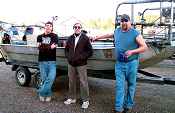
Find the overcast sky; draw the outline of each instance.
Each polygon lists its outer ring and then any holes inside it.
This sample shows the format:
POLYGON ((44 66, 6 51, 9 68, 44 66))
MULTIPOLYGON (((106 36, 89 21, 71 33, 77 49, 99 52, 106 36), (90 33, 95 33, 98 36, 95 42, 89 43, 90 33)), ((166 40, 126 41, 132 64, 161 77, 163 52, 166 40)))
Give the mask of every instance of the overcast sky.
POLYGON ((17 20, 15 21, 25 20, 29 18, 31 18, 31 20, 43 17, 49 17, 53 16, 64 17, 70 17, 72 16, 80 18, 87 18, 104 17, 108 17, 113 15, 114 13, 115 15, 115 4, 114 0, 1 0, 0 3, 1 3, 0 8, 1 12, 0 19, 9 18, 17 18, 17 20))
MULTIPOLYGON (((52 17, 52 16, 65 17, 69 17, 73 16, 79 18, 79 19, 94 18, 102 18, 115 17, 115 13, 116 7, 119 2, 125 1, 127 0, 0 0, 1 5, 0 6, 1 13, 0 16, 0 20, 9 21, 14 23, 15 22, 22 23, 26 22, 28 23, 32 22, 37 22, 42 19, 48 19, 52 17)), ((130 12, 130 8, 125 6, 120 8, 121 13, 123 13, 130 12)), ((135 13, 139 12, 139 9, 144 6, 142 6, 137 9, 135 13)), ((149 8, 152 5, 148 5, 149 8)))

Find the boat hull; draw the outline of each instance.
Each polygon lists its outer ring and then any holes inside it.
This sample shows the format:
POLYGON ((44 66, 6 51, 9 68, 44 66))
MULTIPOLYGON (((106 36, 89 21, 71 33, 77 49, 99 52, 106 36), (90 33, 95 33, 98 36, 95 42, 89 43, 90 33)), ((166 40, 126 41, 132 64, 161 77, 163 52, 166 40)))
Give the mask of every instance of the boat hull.
MULTIPOLYGON (((35 46, 21 45, 1 44, 1 53, 5 60, 12 64, 16 64, 23 65, 28 67, 37 68, 38 66, 38 54, 39 52, 37 47, 35 46)), ((101 71, 110 70, 114 70, 114 66, 116 62, 115 57, 115 51, 114 47, 99 47, 93 46, 93 52, 94 50, 93 56, 88 59, 88 63, 87 66, 89 70, 97 70, 101 71)), ((139 68, 145 68, 153 65, 173 55, 175 50, 174 51, 174 47, 170 46, 163 47, 159 48, 148 43, 147 46, 148 44, 149 49, 145 52, 141 54, 140 55, 140 64, 139 68)), ((56 61, 58 69, 67 69, 67 65, 68 63, 64 53, 64 47, 58 47, 56 50, 56 57, 57 61, 56 61)))
MULTIPOLYGON (((18 64, 23 65, 29 67, 37 68, 38 64, 38 52, 39 54, 38 48, 33 46, 19 45, 10 45, 5 44, 1 45, 1 47, 3 50, 4 55, 6 60, 12 64, 18 64)), ((89 58, 87 66, 89 70, 114 70, 115 59, 114 56, 114 49, 112 48, 105 48, 101 49, 97 48, 99 49, 94 49, 94 53, 92 57, 90 58, 89 58), (109 52, 111 53, 108 53, 109 52)), ((58 47, 56 50, 56 61, 58 69, 67 69, 67 60, 65 57, 64 51, 64 47, 58 47)))

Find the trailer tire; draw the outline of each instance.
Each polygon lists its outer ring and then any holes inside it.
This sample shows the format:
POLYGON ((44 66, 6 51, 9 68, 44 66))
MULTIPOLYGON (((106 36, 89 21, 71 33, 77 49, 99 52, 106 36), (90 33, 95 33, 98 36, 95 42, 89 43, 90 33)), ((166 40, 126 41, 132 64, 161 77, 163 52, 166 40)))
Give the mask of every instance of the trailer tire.
POLYGON ((39 72, 35 74, 34 79, 34 85, 36 89, 39 89, 42 84, 42 79, 41 81, 40 73, 39 72))
POLYGON ((24 86, 29 86, 29 85, 31 81, 31 73, 27 67, 21 67, 21 66, 17 68, 15 76, 16 78, 16 82, 19 84, 17 85, 24 86))

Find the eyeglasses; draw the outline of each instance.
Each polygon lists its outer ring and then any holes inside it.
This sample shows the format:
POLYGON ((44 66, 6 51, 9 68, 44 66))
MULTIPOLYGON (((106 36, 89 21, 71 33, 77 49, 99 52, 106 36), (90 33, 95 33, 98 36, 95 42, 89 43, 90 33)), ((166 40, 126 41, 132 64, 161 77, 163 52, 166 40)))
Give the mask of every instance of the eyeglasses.
POLYGON ((81 29, 81 26, 74 26, 74 29, 81 29))
POLYGON ((130 20, 126 19, 121 19, 121 22, 128 22, 130 20))

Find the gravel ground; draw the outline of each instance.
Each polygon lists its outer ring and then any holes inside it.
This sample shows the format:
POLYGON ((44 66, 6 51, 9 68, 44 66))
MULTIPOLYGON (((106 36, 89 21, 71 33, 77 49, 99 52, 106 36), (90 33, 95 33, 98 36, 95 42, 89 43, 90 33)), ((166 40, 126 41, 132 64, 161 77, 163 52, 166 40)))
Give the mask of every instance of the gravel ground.
MULTIPOLYGON (((15 72, 11 72, 11 66, 8 66, 3 63, 0 63, 0 113, 111 113, 111 109, 113 109, 114 105, 114 88, 115 80, 100 79, 94 78, 89 78, 90 94, 90 105, 87 110, 83 110, 80 108, 81 106, 79 101, 75 104, 67 106, 62 103, 66 98, 68 86, 68 82, 67 77, 60 76, 58 75, 57 79, 54 86, 54 93, 53 100, 48 103, 44 102, 40 102, 36 93, 36 90, 30 84, 30 87, 22 87, 18 86, 15 80, 15 72)), ((162 85, 142 83, 139 82, 137 85, 137 89, 135 98, 136 104, 133 109, 133 113, 175 113, 174 100, 175 102, 175 86, 171 85, 162 85)), ((152 67, 145 70, 159 74, 167 74, 171 76, 175 73, 174 68, 168 68, 168 69, 157 67, 152 67)))

